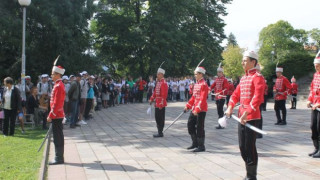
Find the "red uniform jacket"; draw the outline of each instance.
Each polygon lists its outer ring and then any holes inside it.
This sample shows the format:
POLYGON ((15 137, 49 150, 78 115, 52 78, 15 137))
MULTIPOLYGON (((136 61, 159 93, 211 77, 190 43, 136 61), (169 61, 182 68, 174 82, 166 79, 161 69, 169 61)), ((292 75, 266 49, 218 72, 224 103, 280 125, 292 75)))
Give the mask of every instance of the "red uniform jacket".
POLYGON ((310 86, 310 91, 309 95, 308 100, 309 101, 313 104, 315 105, 316 104, 320 104, 320 73, 318 72, 316 72, 313 77, 313 79, 310 86))
POLYGON ((249 120, 247 121, 261 119, 261 115, 260 112, 259 107, 264 100, 265 80, 263 76, 259 73, 255 71, 257 70, 255 68, 246 72, 246 73, 241 79, 239 84, 236 89, 233 93, 230 99, 230 101, 228 105, 232 107, 233 109, 236 104, 236 103, 240 101, 240 105, 238 113, 238 116, 241 117, 244 112, 248 112, 247 119, 249 120))
POLYGON ((205 80, 204 79, 200 79, 202 80, 196 81, 198 82, 194 85, 193 94, 192 96, 186 105, 187 109, 192 109, 192 111, 198 113, 203 112, 207 112, 208 107, 207 102, 208 91, 209 89, 207 84, 205 80))
POLYGON ((229 84, 226 78, 224 77, 218 77, 211 86, 210 89, 210 91, 214 90, 214 94, 220 94, 215 96, 216 101, 217 100, 226 98, 225 97, 219 96, 220 95, 227 95, 228 88, 229 84))
POLYGON ((290 83, 288 79, 282 75, 281 77, 280 75, 280 77, 276 79, 276 82, 273 88, 274 91, 276 91, 275 98, 275 100, 285 100, 287 99, 287 95, 291 92, 289 92, 292 88, 290 83))
POLYGON ((141 90, 139 91, 144 90, 144 86, 147 84, 146 81, 142 80, 140 82, 140 80, 136 82, 137 86, 138 86, 138 90, 141 90))
POLYGON ((154 101, 155 99, 155 107, 160 108, 166 107, 167 105, 168 86, 166 81, 165 81, 163 77, 160 81, 157 81, 155 89, 151 97, 150 98, 151 101, 154 101))
POLYGON ((268 86, 266 82, 265 85, 265 89, 264 94, 265 96, 268 95, 268 86))
POLYGON ((298 94, 298 85, 295 83, 291 83, 292 89, 291 90, 291 94, 298 94))
POLYGON ((228 91, 227 95, 232 95, 233 92, 235 88, 234 87, 233 83, 231 82, 229 82, 228 91))
POLYGON ((51 96, 50 103, 51 110, 48 116, 49 117, 52 119, 60 119, 65 117, 64 111, 63 106, 64 108, 65 92, 65 88, 64 84, 61 79, 58 79, 55 83, 53 88, 51 96))
POLYGON ((190 84, 189 87, 189 94, 192 95, 193 93, 193 91, 194 85, 190 84))

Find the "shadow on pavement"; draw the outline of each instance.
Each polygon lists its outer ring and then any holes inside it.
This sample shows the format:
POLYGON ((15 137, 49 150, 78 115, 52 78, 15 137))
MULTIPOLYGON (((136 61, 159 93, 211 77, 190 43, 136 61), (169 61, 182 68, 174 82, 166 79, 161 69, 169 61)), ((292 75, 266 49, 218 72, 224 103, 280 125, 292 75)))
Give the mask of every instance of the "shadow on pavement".
POLYGON ((134 172, 138 171, 139 172, 154 172, 154 170, 144 169, 140 169, 133 166, 121 164, 109 164, 101 163, 101 161, 96 161, 93 163, 65 163, 65 165, 75 166, 80 167, 82 167, 95 170, 99 170, 103 169, 107 171, 121 171, 134 172))

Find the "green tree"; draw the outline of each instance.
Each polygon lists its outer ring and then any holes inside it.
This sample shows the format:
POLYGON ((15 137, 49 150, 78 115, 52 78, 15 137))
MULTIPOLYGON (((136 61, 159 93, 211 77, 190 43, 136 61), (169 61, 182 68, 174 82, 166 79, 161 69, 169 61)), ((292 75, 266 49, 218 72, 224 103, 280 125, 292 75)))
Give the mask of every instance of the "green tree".
POLYGON ((236 79, 244 74, 243 71, 242 65, 241 65, 244 49, 243 49, 236 45, 236 46, 229 44, 231 45, 228 45, 225 51, 224 50, 222 54, 223 60, 224 74, 228 77, 232 77, 232 79, 236 79))
POLYGON ((311 30, 310 29, 309 34, 310 36, 317 46, 320 47, 320 29, 316 28, 315 28, 311 30))
MULTIPOLYGON (((36 76, 42 73, 50 73, 54 59, 60 54, 65 66, 67 74, 78 72, 85 69, 92 72, 96 67, 97 63, 94 61, 94 57, 88 53, 92 45, 88 24, 94 12, 93 0, 79 0, 75 1, 65 0, 58 0, 54 1, 44 0, 32 0, 31 4, 27 9, 26 36, 26 74, 34 76, 33 80, 37 80, 36 76)), ((2 64, 0 72, 1 77, 9 75, 15 78, 19 77, 21 72, 21 56, 22 22, 22 9, 17 0, 3 0, 0 4, 0 63, 2 64)))
POLYGON ((236 39, 235 35, 232 33, 230 33, 227 39, 227 45, 232 45, 237 46, 238 45, 236 39))
POLYGON ((98 12, 95 19, 97 24, 92 30, 95 34, 95 46, 98 57, 102 62, 108 65, 115 64, 119 65, 116 73, 142 75, 145 77, 150 74, 154 73, 163 60, 167 62, 162 66, 167 70, 167 75, 181 75, 190 74, 195 67, 202 58, 207 58, 203 65, 207 67, 208 72, 214 73, 216 67, 208 65, 217 63, 221 56, 222 48, 220 44, 225 37, 223 30, 225 25, 220 17, 226 14, 224 5, 231 0, 216 1, 218 0, 201 0, 197 1, 189 0, 136 0, 130 1, 108 0, 100 0, 98 8, 98 12))
POLYGON ((299 51, 303 51, 303 45, 306 41, 303 33, 302 30, 296 30, 292 27, 290 23, 286 21, 281 20, 273 24, 271 24, 261 30, 259 36, 259 44, 260 48, 259 53, 259 58, 262 65, 266 65, 271 62, 271 56, 272 58, 271 52, 275 50, 275 58, 281 59, 280 57, 290 53, 293 52, 299 51))

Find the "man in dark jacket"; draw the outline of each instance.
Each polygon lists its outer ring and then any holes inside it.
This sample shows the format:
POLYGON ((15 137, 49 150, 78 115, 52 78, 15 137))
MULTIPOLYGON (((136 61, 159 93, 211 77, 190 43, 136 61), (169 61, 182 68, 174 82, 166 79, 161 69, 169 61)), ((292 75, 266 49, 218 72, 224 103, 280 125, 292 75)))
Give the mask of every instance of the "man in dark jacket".
POLYGON ((79 112, 79 108, 80 92, 80 85, 81 75, 79 74, 76 75, 76 80, 72 81, 71 84, 70 88, 68 92, 68 96, 71 103, 71 117, 70 128, 74 128, 76 127, 76 123, 78 119, 79 112))

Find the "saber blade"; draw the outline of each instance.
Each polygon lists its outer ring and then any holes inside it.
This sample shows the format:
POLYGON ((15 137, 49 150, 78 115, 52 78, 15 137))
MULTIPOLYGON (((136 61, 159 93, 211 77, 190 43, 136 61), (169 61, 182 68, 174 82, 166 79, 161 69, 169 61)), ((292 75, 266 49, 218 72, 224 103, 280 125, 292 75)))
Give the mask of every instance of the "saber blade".
MULTIPOLYGON (((250 125, 252 124, 245 123, 245 126, 249 128, 258 133, 265 135, 268 134, 266 132, 260 129, 256 128, 257 127, 250 125)), ((239 122, 240 123, 241 122, 239 118, 237 116, 233 115, 232 114, 232 118, 239 122)))
POLYGON ((175 120, 162 132, 164 132, 168 129, 181 117, 185 112, 183 112, 185 111, 181 112, 175 120))
POLYGON ((46 140, 46 138, 47 140, 51 132, 52 128, 52 124, 50 124, 50 126, 44 139, 42 142, 42 143, 39 148, 37 152, 39 152, 43 146, 46 140))

